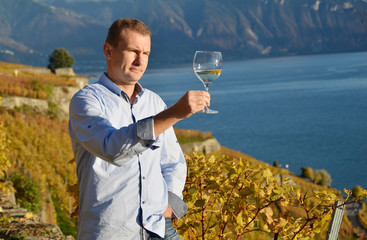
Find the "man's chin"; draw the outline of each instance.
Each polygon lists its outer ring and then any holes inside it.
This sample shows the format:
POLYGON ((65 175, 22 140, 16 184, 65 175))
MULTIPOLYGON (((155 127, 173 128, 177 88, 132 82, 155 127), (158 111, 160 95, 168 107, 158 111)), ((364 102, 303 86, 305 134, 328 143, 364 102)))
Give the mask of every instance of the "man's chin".
POLYGON ((142 75, 143 74, 133 74, 135 75, 130 75, 129 81, 135 83, 136 83, 141 79, 142 75))

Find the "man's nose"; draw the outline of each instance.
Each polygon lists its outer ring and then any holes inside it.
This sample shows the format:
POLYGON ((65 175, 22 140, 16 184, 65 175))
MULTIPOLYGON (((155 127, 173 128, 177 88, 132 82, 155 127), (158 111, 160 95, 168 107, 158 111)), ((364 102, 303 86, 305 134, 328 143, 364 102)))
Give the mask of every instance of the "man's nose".
POLYGON ((144 61, 143 55, 142 53, 138 53, 136 56, 135 61, 134 59, 134 64, 135 66, 139 66, 143 65, 144 61))

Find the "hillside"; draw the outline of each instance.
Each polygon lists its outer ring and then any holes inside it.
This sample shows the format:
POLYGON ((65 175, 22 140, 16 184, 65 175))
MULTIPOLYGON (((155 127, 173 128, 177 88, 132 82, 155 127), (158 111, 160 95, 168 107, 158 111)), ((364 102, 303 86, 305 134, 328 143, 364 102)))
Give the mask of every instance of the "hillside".
MULTIPOLYGON (((275 232, 294 234, 298 231, 297 226, 304 225, 302 234, 316 240, 309 234, 314 231, 315 236, 323 238, 330 220, 332 208, 330 204, 342 197, 338 190, 314 184, 299 177, 285 169, 271 166, 248 155, 221 146, 220 150, 204 155, 187 152, 186 158, 188 163, 188 178, 184 194, 190 208, 189 214, 181 220, 175 222, 175 225, 186 239, 194 239, 190 234, 200 234, 202 222, 213 227, 207 233, 210 240, 209 232, 216 231, 228 216, 228 227, 223 228, 228 234, 233 233, 244 234, 241 229, 250 230, 241 239, 260 239, 267 236, 273 239, 275 232), (245 226, 248 217, 253 219, 256 224, 245 226), (208 208, 204 215, 204 207, 208 208), (228 201, 233 196, 234 201, 228 201)), ((36 112, 30 107, 19 107, 12 109, 5 109, 0 105, 0 167, 6 174, 0 176, 0 190, 4 185, 9 186, 11 180, 16 191, 18 203, 23 203, 25 208, 37 215, 44 222, 58 224, 65 235, 75 235, 76 228, 78 191, 76 185, 76 169, 67 128, 67 120, 59 119, 53 114, 36 112)), ((213 138, 212 134, 191 130, 175 129, 181 145, 213 138)), ((344 216, 340 232, 340 239, 365 239, 364 232, 353 227, 348 218, 344 216)), ((2 63, 0 70, 0 77, 4 75, 16 79, 18 76, 11 76, 15 69, 32 68, 28 66, 2 63)), ((32 85, 32 79, 43 78, 43 74, 33 74, 33 78, 23 78, 23 84, 20 89, 32 85)), ((61 85, 62 79, 68 84, 69 78, 61 77, 47 84, 61 85)), ((0 224, 0 228, 6 228, 8 223, 16 220, 6 218, 0 224)), ((7 97, 9 93, 0 92, 0 97, 7 97)), ((212 232, 216 237, 217 232, 212 232)))
POLYGON ((108 27, 115 19, 123 17, 135 17, 145 22, 152 29, 152 49, 151 62, 157 65, 191 61, 194 50, 201 49, 222 51, 226 60, 272 56, 357 51, 367 51, 367 2, 362 0, 317 0, 313 1, 301 0, 265 0, 232 0, 223 2, 219 0, 180 0, 176 1, 162 0, 149 1, 145 0, 98 1, 42 0, 35 1, 29 0, 0 0, 0 60, 46 65, 47 57, 56 47, 65 47, 78 59, 93 61, 102 59, 101 48, 108 27))
POLYGON ((40 4, 30 0, 0 0, 0 60, 23 63, 31 63, 36 66, 47 66, 48 57, 55 48, 66 48, 76 56, 82 56, 87 57, 94 56, 98 56, 100 48, 95 48, 104 42, 104 36, 95 33, 101 33, 105 31, 105 27, 90 18, 77 14, 71 11, 53 7, 44 4, 40 4))

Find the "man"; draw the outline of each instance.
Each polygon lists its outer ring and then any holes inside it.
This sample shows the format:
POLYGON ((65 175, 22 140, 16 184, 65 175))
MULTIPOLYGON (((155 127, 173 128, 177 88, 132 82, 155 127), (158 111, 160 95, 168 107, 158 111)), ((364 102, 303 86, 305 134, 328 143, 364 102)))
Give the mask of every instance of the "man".
POLYGON ((150 29, 137 19, 127 18, 115 21, 110 27, 103 50, 107 63, 107 73, 102 74, 98 82, 87 86, 75 94, 70 104, 70 114, 69 129, 76 161, 80 195, 80 205, 78 231, 78 240, 157 239, 181 239, 172 227, 171 216, 179 218, 187 211, 182 194, 186 177, 186 163, 172 127, 177 122, 190 116, 210 104, 210 95, 204 91, 189 91, 175 104, 168 109, 158 95, 142 87, 138 82, 146 70, 151 49, 150 29))

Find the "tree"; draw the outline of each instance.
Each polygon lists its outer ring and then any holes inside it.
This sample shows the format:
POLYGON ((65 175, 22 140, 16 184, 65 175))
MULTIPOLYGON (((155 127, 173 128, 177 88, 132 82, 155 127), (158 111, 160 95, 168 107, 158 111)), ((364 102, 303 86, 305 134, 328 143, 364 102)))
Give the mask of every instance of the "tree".
POLYGON ((314 173, 315 177, 314 180, 316 183, 325 187, 329 187, 331 184, 332 180, 330 174, 324 169, 318 169, 320 170, 315 170, 314 173))
POLYGON ((303 167, 302 169, 301 167, 302 172, 301 177, 304 178, 311 179, 309 180, 313 181, 315 177, 313 169, 309 167, 303 167))
POLYGON ((356 198, 361 198, 359 197, 363 196, 364 192, 364 190, 360 185, 356 185, 352 190, 352 196, 356 198))
POLYGON ((329 187, 331 184, 332 180, 330 175, 327 171, 323 169, 313 170, 312 168, 308 167, 303 167, 301 176, 303 178, 309 179, 315 183, 319 185, 321 185, 325 187, 329 187))
POLYGON ((62 48, 58 48, 60 49, 55 49, 53 53, 49 57, 49 63, 48 68, 54 70, 52 69, 61 68, 72 67, 74 63, 74 59, 73 58, 67 50, 62 48))

